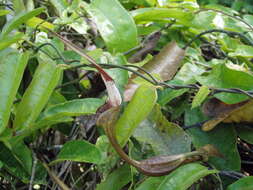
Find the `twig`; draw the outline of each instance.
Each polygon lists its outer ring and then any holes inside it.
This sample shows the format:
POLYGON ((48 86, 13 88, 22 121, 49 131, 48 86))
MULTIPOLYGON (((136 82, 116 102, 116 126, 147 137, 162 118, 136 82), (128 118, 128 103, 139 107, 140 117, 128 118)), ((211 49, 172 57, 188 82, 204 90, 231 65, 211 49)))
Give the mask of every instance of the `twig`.
POLYGON ((38 161, 36 156, 34 152, 32 152, 33 158, 33 164, 32 169, 31 176, 29 184, 29 190, 32 190, 33 188, 33 184, 35 176, 37 161, 38 161))
POLYGON ((195 124, 187 126, 182 126, 183 129, 186 130, 193 128, 200 127, 207 121, 202 121, 204 122, 199 122, 195 124))
POLYGON ((220 171, 219 174, 225 176, 236 179, 241 179, 239 178, 245 177, 245 175, 241 173, 233 171, 220 171))
POLYGON ((209 30, 202 32, 201 33, 197 35, 184 46, 183 49, 187 49, 194 41, 198 39, 202 36, 206 34, 218 32, 219 33, 224 33, 228 35, 229 36, 236 37, 236 36, 240 37, 241 40, 246 44, 250 46, 253 46, 253 41, 243 34, 238 32, 229 31, 221 29, 212 29, 210 30, 209 30))
POLYGON ((242 160, 241 163, 244 164, 253 165, 253 161, 248 161, 242 160))
POLYGON ((60 88, 64 88, 63 87, 77 83, 78 83, 85 77, 93 71, 89 71, 87 72, 80 77, 71 81, 65 83, 61 85, 56 86, 55 89, 56 90, 60 88))
POLYGON ((67 186, 63 181, 62 181, 51 171, 47 165, 48 164, 42 163, 45 168, 47 171, 49 175, 56 184, 63 190, 72 190, 68 187, 67 186))
MULTIPOLYGON (((96 66, 95 64, 82 64, 66 68, 65 70, 70 70, 79 68, 84 67, 101 68, 108 68, 106 69, 113 68, 118 68, 126 70, 131 72, 142 78, 147 81, 156 86, 164 87, 169 88, 176 90, 185 89, 185 88, 198 90, 200 88, 199 86, 195 84, 185 85, 178 85, 168 84, 165 82, 161 82, 155 79, 149 72, 142 68, 135 65, 126 65, 106 64, 102 64, 104 63, 98 64, 96 62, 96 66), (139 72, 129 68, 130 67, 132 67, 137 68, 146 74, 148 75, 146 76, 139 72)), ((222 92, 239 94, 243 94, 251 98, 253 98, 253 91, 247 91, 237 88, 219 88, 209 87, 209 89, 213 91, 213 94, 222 92)), ((185 48, 189 46, 192 42, 202 35, 209 33, 216 32, 222 32, 237 35, 241 35, 245 37, 243 34, 235 32, 226 31, 218 29, 213 29, 215 30, 204 31, 206 32, 201 33, 198 35, 185 46, 185 48)), ((58 58, 54 58, 57 59, 61 59, 63 62, 68 63, 81 62, 78 60, 65 60, 65 59, 62 55, 58 58)), ((41 48, 37 48, 37 50, 41 50, 41 48)), ((253 47, 253 42, 252 45, 253 47)), ((45 44, 48 45, 50 44, 45 44)))

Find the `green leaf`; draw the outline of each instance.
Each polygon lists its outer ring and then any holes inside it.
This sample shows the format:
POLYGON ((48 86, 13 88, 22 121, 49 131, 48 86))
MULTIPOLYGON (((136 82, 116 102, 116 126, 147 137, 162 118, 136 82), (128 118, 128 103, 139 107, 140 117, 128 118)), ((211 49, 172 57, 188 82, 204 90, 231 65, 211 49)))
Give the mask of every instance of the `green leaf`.
POLYGON ((147 178, 144 182, 139 185, 136 190, 153 190, 158 188, 158 187, 164 179, 166 177, 164 176, 162 177, 151 177, 147 178))
POLYGON ((11 108, 23 76, 24 71, 28 61, 29 56, 29 52, 24 53, 20 53, 16 51, 10 49, 6 49, 0 53, 0 132, 1 134, 6 127, 8 123, 11 111, 11 108))
POLYGON ((105 42, 109 50, 113 53, 120 52, 124 52, 136 46, 137 46, 137 29, 135 24, 132 18, 126 10, 122 6, 117 0, 93 0, 90 5, 86 4, 85 3, 84 7, 91 16, 93 20, 96 24, 99 30, 101 35, 105 42))
POLYGON ((9 172, 11 174, 24 181, 29 182, 29 175, 27 171, 26 171, 22 165, 22 162, 19 161, 6 146, 1 142, 0 145, 0 160, 3 164, 3 168, 9 172))
POLYGON ((23 13, 19 14, 16 16, 10 21, 6 24, 2 30, 0 38, 3 39, 7 35, 13 30, 17 28, 22 24, 25 23, 25 22, 33 17, 38 15, 44 11, 44 8, 38 8, 36 9, 35 9, 26 13, 23 13))
POLYGON ((98 164, 101 162, 101 158, 102 158, 100 150, 94 145, 89 143, 89 142, 82 140, 72 140, 74 141, 69 141, 66 143, 65 143, 57 157, 57 159, 52 162, 51 163, 51 164, 55 164, 55 163, 68 160, 68 161, 83 162, 93 163, 98 164))
MULTIPOLYGON (((185 63, 180 69, 174 78, 174 79, 166 83, 170 84, 179 85, 192 84, 196 82, 196 81, 195 77, 200 75, 205 72, 205 70, 199 67, 194 64, 189 63, 185 63)), ((163 106, 170 102, 173 99, 183 94, 189 90, 190 89, 185 89, 175 90, 167 88, 166 89, 160 90, 158 92, 158 103, 163 106)))
POLYGON ((91 98, 88 98, 84 99, 79 99, 73 100, 58 104, 55 105, 50 107, 43 112, 38 119, 35 125, 42 126, 46 124, 51 121, 61 121, 60 119, 67 116, 69 117, 76 116, 91 114, 95 114, 98 108, 104 104, 104 101, 101 99, 91 98))
POLYGON ((252 190, 253 188, 253 176, 247 176, 249 177, 245 177, 240 179, 234 183, 228 186, 227 189, 228 190, 252 190))
POLYGON ((184 24, 187 25, 187 23, 191 21, 194 18, 192 13, 190 12, 182 11, 182 9, 172 8, 140 8, 133 11, 131 11, 131 15, 132 15, 134 19, 137 24, 144 22, 159 21, 165 21, 169 19, 169 18, 173 19, 177 19, 179 22, 184 24))
POLYGON ((68 5, 68 4, 67 0, 50 0, 50 3, 54 6, 58 13, 58 15, 61 15, 64 11, 65 10, 67 9, 68 5))
POLYGON ((11 36, 7 36, 3 39, 0 41, 0 50, 2 50, 8 47, 12 44, 18 42, 20 40, 21 40, 24 35, 22 33, 18 33, 16 34, 11 36))
POLYGON ((25 11, 25 7, 24 2, 23 0, 13 0, 13 7, 15 12, 15 16, 16 15, 20 13, 25 11))
MULTIPOLYGON (((199 148, 205 145, 210 144, 214 146, 225 158, 211 157, 208 162, 214 165, 217 169, 224 170, 240 170, 241 163, 239 154, 237 148, 237 135, 233 126, 223 126, 221 124, 209 132, 202 131, 200 128, 194 128, 187 130, 192 138, 193 144, 195 148, 199 148)), ((195 108, 196 109, 188 109, 185 114, 185 125, 189 126, 203 121, 207 119, 201 112, 200 110, 195 108)))
POLYGON ((104 190, 108 189, 113 190, 121 190, 123 186, 124 186, 130 182, 131 180, 131 172, 130 168, 128 164, 125 164, 125 165, 121 167, 116 170, 113 171, 106 179, 106 180, 101 183, 97 186, 96 190, 104 190))
POLYGON ((156 155, 171 155, 183 153, 191 151, 191 141, 190 137, 186 134, 182 128, 175 124, 168 121, 162 113, 160 108, 157 104, 151 112, 147 118, 147 119, 142 122, 136 129, 133 135, 137 140, 146 144, 150 144, 152 148, 156 155))
POLYGON ((32 156, 32 154, 29 148, 22 142, 21 143, 15 144, 12 148, 12 152, 18 159, 21 164, 28 174, 31 174, 32 170, 33 161, 32 156))
POLYGON ((237 45, 237 47, 235 51, 230 53, 229 52, 229 56, 234 57, 240 57, 249 58, 253 58, 253 47, 245 45, 237 45))
POLYGON ((201 105, 201 104, 206 98, 209 94, 210 92, 209 88, 206 86, 201 86, 194 98, 192 104, 192 109, 201 105))
POLYGON ((61 67, 56 66, 55 62, 46 56, 41 57, 39 59, 39 65, 36 70, 32 80, 30 84, 25 92, 19 105, 18 106, 14 123, 14 128, 19 129, 26 129, 31 128, 37 118, 42 110, 45 106, 49 99, 60 78, 62 71, 61 67))
POLYGON ((30 19, 26 22, 26 25, 32 28, 37 28, 38 26, 38 29, 42 30, 46 30, 44 28, 50 29, 53 30, 55 26, 52 24, 42 19, 37 17, 34 17, 30 19))
MULTIPOLYGON (((161 90, 158 91, 158 102, 161 106, 165 106, 168 103, 173 99, 183 94, 189 90, 190 89, 183 89, 175 90, 168 88, 161 90)), ((167 84, 176 85, 183 85, 184 83, 183 81, 179 80, 172 80, 168 82, 167 83, 167 84)))
MULTIPOLYGON (((128 71, 127 71, 123 69, 116 68, 112 69, 108 69, 106 70, 109 75, 113 78, 117 87, 120 91, 122 94, 123 92, 125 87, 128 81, 128 71)), ((108 58, 108 63, 111 63, 116 65, 123 66, 128 63, 127 62, 126 58, 123 55, 119 54, 118 55, 111 57, 108 58)))
POLYGON ((203 177, 207 176, 207 175, 216 173, 219 171, 215 170, 209 170, 208 168, 201 165, 197 163, 189 163, 191 164, 184 165, 180 167, 167 176, 165 178, 162 183, 161 183, 157 189, 158 190, 185 190, 187 189, 193 184, 203 177))
POLYGON ((157 97, 156 89, 153 87, 148 87, 144 85, 143 85, 138 88, 129 104, 128 104, 123 113, 117 122, 115 128, 117 136, 118 142, 119 142, 121 146, 125 145, 128 140, 133 133, 136 128, 148 115, 152 110, 155 104, 157 97))
MULTIPOLYGON (((229 64, 220 64, 213 66, 213 68, 210 74, 206 76, 196 77, 197 81, 203 85, 205 85, 209 87, 224 88, 239 88, 245 90, 252 90, 253 88, 253 75, 250 73, 245 71, 245 69, 241 66, 235 65, 231 63, 229 64)), ((223 93, 220 93, 213 95, 217 98, 226 103, 230 104, 234 104, 242 101, 247 99, 249 98, 245 95, 239 94, 223 93)))
POLYGON ((3 16, 9 14, 11 12, 8 10, 0 10, 0 16, 3 16))

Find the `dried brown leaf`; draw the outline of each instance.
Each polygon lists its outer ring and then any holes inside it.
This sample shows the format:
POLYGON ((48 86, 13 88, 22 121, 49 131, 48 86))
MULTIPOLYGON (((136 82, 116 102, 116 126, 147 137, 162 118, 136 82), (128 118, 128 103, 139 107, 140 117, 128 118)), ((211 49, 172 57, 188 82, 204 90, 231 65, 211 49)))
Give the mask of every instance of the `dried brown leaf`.
POLYGON ((253 108, 253 100, 248 101, 250 100, 245 101, 235 104, 228 104, 224 103, 217 99, 211 99, 210 101, 206 102, 203 106, 203 112, 208 116, 213 117, 212 119, 204 123, 201 130, 208 131, 212 129, 221 122, 228 123, 252 122, 253 122, 253 114, 252 116, 253 108))
MULTIPOLYGON (((166 45, 153 59, 143 66, 143 68, 147 71, 152 74, 159 74, 162 80, 163 81, 167 81, 172 79, 176 73, 185 54, 185 50, 179 47, 175 41, 173 41, 166 45)), ((132 75, 127 86, 126 87, 124 94, 124 101, 130 101, 135 91, 138 87, 140 85, 133 83, 133 79, 137 77, 136 75, 132 75)), ((137 71, 141 73, 143 72, 139 71, 137 71)))

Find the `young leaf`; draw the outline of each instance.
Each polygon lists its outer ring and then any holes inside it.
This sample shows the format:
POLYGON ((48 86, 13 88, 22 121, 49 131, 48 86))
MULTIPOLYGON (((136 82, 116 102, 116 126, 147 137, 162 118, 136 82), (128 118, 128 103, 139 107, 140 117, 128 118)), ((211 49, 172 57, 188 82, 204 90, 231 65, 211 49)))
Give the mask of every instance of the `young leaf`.
POLYGON ((101 162, 101 158, 102 158, 100 150, 94 145, 84 140, 72 140, 74 141, 69 141, 66 143, 65 143, 57 157, 57 159, 52 162, 51 163, 51 164, 55 164, 55 163, 67 160, 71 161, 80 162, 85 162, 98 164, 101 162))
POLYGON ((29 52, 24 53, 20 53, 17 51, 6 49, 0 53, 0 132, 1 134, 6 127, 8 123, 11 111, 11 108, 23 76, 24 71, 29 57, 29 52))
POLYGON ((97 186, 96 190, 103 190, 107 189, 114 190, 121 190, 123 186, 124 186, 130 182, 131 180, 131 173, 130 166, 128 164, 124 164, 126 165, 122 166, 116 170, 111 173, 106 179, 106 180, 101 183, 97 186))
POLYGON ((173 18, 186 25, 188 25, 190 21, 194 18, 193 14, 190 12, 182 11, 181 9, 173 8, 140 8, 131 12, 131 14, 134 18, 134 19, 137 24, 145 22, 160 21, 169 21, 169 18, 173 19, 173 18))
POLYGON ((210 92, 209 88, 206 86, 201 86, 199 90, 195 96, 192 103, 192 109, 201 105, 201 104, 206 98, 210 92))
POLYGON ((190 186, 203 177, 207 176, 207 175, 216 173, 219 171, 215 170, 209 170, 208 168, 201 165, 197 163, 191 163, 180 167, 167 176, 165 178, 162 182, 157 189, 158 190, 185 190, 189 188, 190 186))
POLYGON ((13 30, 20 26, 21 24, 25 23, 25 22, 33 17, 38 15, 44 11, 44 8, 38 8, 36 9, 35 9, 31 11, 26 13, 22 13, 16 16, 10 21, 6 24, 2 30, 0 37, 2 40, 7 35, 13 30))
POLYGON ((39 64, 33 77, 33 79, 28 88, 23 95, 22 100, 18 106, 14 123, 14 128, 19 129, 26 129, 32 126, 49 99, 51 94, 58 83, 62 72, 61 68, 57 66, 55 62, 49 58, 45 56, 39 58, 39 64))
POLYGON ((240 179, 227 187, 227 190, 252 190, 253 188, 253 176, 247 176, 249 177, 245 177, 240 179))
POLYGON ((130 137, 133 133, 135 129, 148 115, 151 111, 156 102, 157 96, 156 89, 152 87, 149 87, 142 85, 137 90, 134 95, 132 99, 125 109, 124 112, 116 124, 116 132, 118 141, 121 146, 124 146, 130 137))
POLYGON ((91 16, 93 20, 96 24, 110 52, 114 53, 119 52, 124 52, 130 49, 135 47, 137 44, 137 29, 135 24, 132 18, 126 10, 122 6, 117 0, 93 0, 90 5, 88 4, 84 4, 84 7, 91 16))

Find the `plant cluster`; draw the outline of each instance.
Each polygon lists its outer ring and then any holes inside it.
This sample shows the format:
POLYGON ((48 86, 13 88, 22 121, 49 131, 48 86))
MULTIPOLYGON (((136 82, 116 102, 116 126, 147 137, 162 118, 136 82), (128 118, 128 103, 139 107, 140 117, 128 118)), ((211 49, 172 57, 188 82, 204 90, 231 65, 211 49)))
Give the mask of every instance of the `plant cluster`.
POLYGON ((2 189, 93 189, 100 190, 105 189, 118 190, 122 189, 147 190, 225 189, 230 190, 253 189, 253 125, 253 18, 250 1, 223 1, 222 5, 217 1, 179 0, 95 0, 91 1, 77 0, 44 0, 40 1, 30 0, 0 0, 0 177, 0 185, 2 189))

